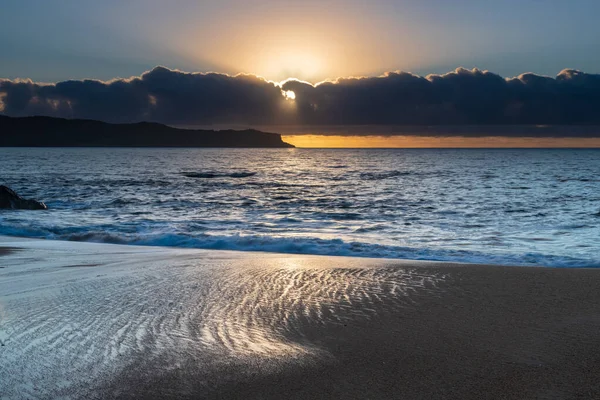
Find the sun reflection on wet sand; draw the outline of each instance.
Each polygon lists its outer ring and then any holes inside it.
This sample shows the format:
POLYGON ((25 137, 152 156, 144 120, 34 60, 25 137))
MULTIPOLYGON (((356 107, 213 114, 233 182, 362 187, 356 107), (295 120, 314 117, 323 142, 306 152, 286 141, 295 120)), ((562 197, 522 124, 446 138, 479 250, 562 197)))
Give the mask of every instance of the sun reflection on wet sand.
POLYGON ((199 299, 204 308, 194 325, 201 326, 201 344, 217 347, 238 356, 259 354, 271 357, 287 354, 302 354, 319 352, 306 335, 315 326, 350 323, 357 320, 368 320, 374 318, 381 312, 387 312, 411 305, 411 293, 421 290, 436 290, 441 277, 413 269, 372 265, 365 267, 326 267, 319 265, 323 260, 307 261, 301 258, 277 259, 263 267, 245 266, 231 269, 212 285, 205 298, 199 299))

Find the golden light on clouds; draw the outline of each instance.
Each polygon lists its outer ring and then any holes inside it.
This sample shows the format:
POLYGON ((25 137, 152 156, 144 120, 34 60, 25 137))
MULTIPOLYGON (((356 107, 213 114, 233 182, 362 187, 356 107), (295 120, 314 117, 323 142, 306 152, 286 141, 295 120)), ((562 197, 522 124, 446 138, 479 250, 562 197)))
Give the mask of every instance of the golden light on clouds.
POLYGON ((352 136, 330 135, 308 135, 285 135, 281 138, 286 142, 302 148, 540 148, 579 148, 600 147, 600 138, 534 138, 488 137, 478 137, 474 138, 462 137, 430 137, 408 136, 352 136))

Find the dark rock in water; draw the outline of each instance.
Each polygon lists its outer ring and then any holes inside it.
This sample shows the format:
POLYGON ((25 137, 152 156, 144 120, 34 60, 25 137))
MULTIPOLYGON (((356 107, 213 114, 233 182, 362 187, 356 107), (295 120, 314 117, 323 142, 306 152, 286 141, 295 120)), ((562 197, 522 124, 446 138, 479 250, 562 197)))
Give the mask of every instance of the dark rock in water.
POLYGON ((11 189, 3 185, 0 185, 0 209, 15 209, 38 210, 47 209, 47 207, 44 203, 29 199, 25 199, 21 197, 15 192, 11 189))
POLYGON ((182 172, 182 176, 183 175, 190 178, 208 178, 206 179, 222 177, 239 178, 243 178, 250 177, 256 175, 256 172, 236 172, 228 173, 206 172, 182 172))

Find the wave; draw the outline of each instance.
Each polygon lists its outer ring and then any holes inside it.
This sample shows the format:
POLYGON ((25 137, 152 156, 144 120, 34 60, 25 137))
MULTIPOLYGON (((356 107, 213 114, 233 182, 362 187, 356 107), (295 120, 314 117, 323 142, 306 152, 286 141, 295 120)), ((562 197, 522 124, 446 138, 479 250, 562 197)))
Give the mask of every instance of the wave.
POLYGON ((241 178, 250 177, 255 175, 258 173, 254 172, 245 171, 224 173, 218 172, 195 172, 182 172, 181 174, 189 178, 202 178, 206 179, 227 177, 232 178, 241 178))
POLYGON ((337 239, 326 239, 310 237, 278 237, 262 235, 214 235, 203 233, 192 236, 188 234, 156 233, 145 234, 118 232, 110 232, 105 229, 92 230, 88 228, 70 229, 57 232, 40 228, 17 227, 0 227, 0 235, 16 236, 60 240, 94 242, 118 244, 223 250, 269 252, 293 254, 360 257, 467 263, 523 266, 572 267, 600 268, 600 259, 592 260, 579 258, 537 253, 512 254, 502 253, 486 253, 464 250, 434 249, 386 245, 337 239))

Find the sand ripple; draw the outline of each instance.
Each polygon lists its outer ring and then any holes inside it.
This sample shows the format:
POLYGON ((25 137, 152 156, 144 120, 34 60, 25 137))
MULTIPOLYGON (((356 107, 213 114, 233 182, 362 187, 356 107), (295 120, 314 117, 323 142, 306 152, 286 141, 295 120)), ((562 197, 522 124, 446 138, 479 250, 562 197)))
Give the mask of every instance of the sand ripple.
POLYGON ((319 347, 314 335, 320 326, 335 324, 345 325, 377 318, 381 313, 396 312, 403 307, 412 307, 415 293, 425 291, 434 295, 444 277, 417 269, 369 260, 261 256, 213 258, 202 255, 223 253, 196 252, 146 253, 138 251, 134 254, 74 255, 59 254, 49 258, 33 258, 24 251, 12 257, 0 274, 0 339, 4 344, 0 349, 0 394, 4 398, 86 397, 140 359, 150 362, 168 357, 170 363, 163 368, 178 368, 178 360, 193 358, 208 366, 216 360, 294 357, 327 357, 327 352, 319 347))

